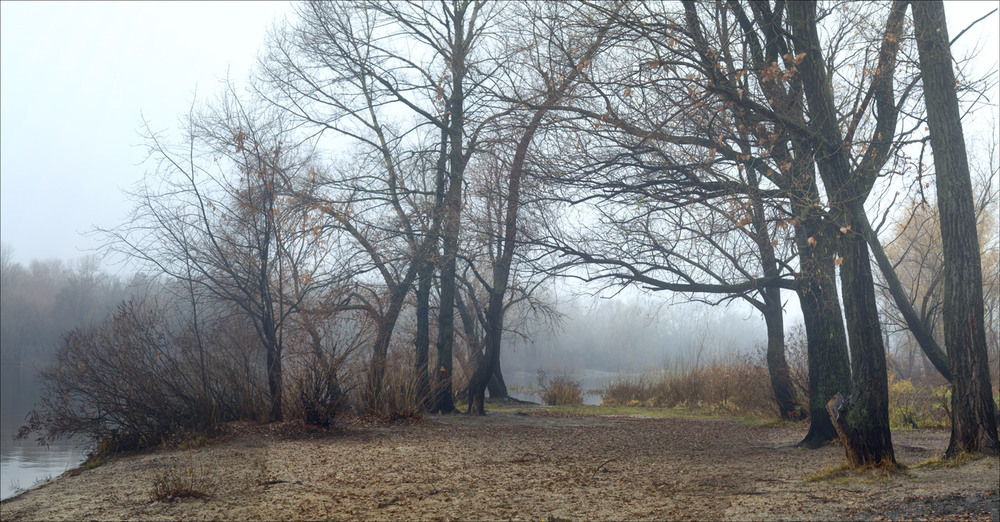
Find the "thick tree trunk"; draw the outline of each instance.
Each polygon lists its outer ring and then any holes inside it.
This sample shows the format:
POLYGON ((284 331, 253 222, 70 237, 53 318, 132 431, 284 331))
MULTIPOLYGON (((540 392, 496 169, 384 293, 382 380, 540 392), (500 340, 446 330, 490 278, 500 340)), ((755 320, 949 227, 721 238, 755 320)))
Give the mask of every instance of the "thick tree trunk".
POLYGON ((470 381, 468 387, 468 396, 469 404, 468 413, 474 415, 484 415, 485 390, 490 380, 494 377, 495 369, 499 366, 500 344, 503 325, 503 293, 492 292, 486 314, 486 332, 485 353, 470 381))
POLYGON ((279 422, 283 420, 282 407, 282 377, 281 354, 277 344, 276 337, 267 333, 267 344, 265 347, 266 354, 267 376, 268 388, 270 401, 269 420, 273 422, 279 422))
POLYGON ((841 285, 848 328, 849 344, 851 353, 852 381, 851 393, 848 402, 833 420, 844 442, 848 465, 854 468, 870 466, 895 469, 895 462, 888 417, 888 388, 885 352, 877 311, 870 260, 866 241, 855 232, 844 239, 844 261, 841 267, 841 285))
MULTIPOLYGON (((282 388, 281 346, 278 339, 277 330, 269 303, 265 301, 260 316, 260 323, 258 333, 263 339, 265 349, 266 367, 269 396, 270 401, 269 418, 270 422, 278 422, 283 419, 282 408, 282 388)), ((261 288, 265 288, 262 283, 261 288)))
POLYGON ((973 194, 958 103, 943 1, 911 2, 917 40, 931 142, 934 155, 944 263, 944 282, 943 315, 944 336, 952 371, 952 433, 946 455, 951 458, 963 452, 981 452, 993 455, 1000 453, 995 406, 992 399, 985 331, 981 260, 977 233, 973 194))
POLYGON ((502 373, 500 361, 498 355, 493 374, 487 385, 487 389, 491 400, 500 400, 509 398, 509 394, 502 373))
POLYGON ((465 6, 456 6, 450 21, 454 32, 450 57, 452 91, 448 100, 449 120, 448 136, 449 148, 449 178, 444 204, 444 216, 442 220, 443 254, 441 260, 441 290, 438 325, 437 362, 432 413, 451 413, 456 410, 453 399, 452 373, 453 369, 454 323, 456 281, 456 264, 461 223, 463 178, 467 160, 464 152, 464 79, 466 72, 465 55, 466 51, 465 22, 465 6))
POLYGON ((807 101, 814 155, 829 196, 831 214, 847 236, 843 239, 842 292, 844 297, 850 349, 852 354, 852 385, 845 423, 837 428, 852 430, 843 439, 849 465, 871 465, 896 468, 888 420, 888 390, 884 348, 875 300, 869 255, 864 238, 856 231, 862 227, 851 218, 854 209, 861 210, 868 189, 852 179, 852 170, 838 122, 831 86, 828 79, 816 24, 816 2, 796 2, 788 5, 789 21, 792 27, 796 53, 805 53, 799 68, 807 101))
POLYGON ((795 215, 799 216, 800 225, 796 227, 796 238, 800 262, 800 273, 797 291, 803 315, 807 338, 810 426, 806 436, 797 444, 807 448, 817 448, 829 441, 837 438, 837 432, 826 410, 826 403, 838 393, 848 393, 851 385, 851 378, 846 337, 843 324, 843 317, 836 287, 835 270, 832 255, 834 245, 822 231, 823 225, 819 217, 812 217, 806 208, 794 209, 795 215))

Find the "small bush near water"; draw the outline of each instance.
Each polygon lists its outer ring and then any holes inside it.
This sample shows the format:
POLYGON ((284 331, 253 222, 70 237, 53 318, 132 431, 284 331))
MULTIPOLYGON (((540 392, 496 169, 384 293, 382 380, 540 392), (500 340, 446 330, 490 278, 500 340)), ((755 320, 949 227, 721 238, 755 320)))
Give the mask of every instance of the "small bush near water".
POLYGON ((539 370, 537 379, 539 388, 541 389, 541 397, 544 403, 551 406, 568 405, 583 405, 583 390, 581 382, 573 379, 568 373, 561 374, 550 377, 543 371, 539 370))

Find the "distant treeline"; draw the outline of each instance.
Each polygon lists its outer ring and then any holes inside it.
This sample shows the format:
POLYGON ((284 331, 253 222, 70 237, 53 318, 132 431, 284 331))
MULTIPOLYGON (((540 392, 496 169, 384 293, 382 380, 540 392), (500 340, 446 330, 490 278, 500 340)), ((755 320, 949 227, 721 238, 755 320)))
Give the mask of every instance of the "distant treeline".
POLYGON ((59 259, 33 260, 25 266, 12 260, 13 249, 5 244, 2 248, 2 270, 0 274, 0 360, 4 364, 44 364, 51 360, 63 335, 71 329, 101 321, 119 303, 144 286, 142 275, 124 279, 102 272, 97 256, 90 256, 67 262, 59 259))

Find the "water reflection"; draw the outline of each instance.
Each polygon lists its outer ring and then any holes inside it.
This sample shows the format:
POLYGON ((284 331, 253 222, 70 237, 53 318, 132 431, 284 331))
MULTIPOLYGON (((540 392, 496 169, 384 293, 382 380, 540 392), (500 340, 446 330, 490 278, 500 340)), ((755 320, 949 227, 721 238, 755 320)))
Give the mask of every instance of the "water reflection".
MULTIPOLYGON (((575 370, 566 372, 554 371, 548 373, 549 377, 565 373, 572 379, 580 382, 584 391, 583 398, 585 405, 599 405, 602 399, 599 394, 593 392, 602 388, 608 383, 621 376, 619 372, 592 370, 575 370)), ((525 390, 538 390, 538 375, 537 370, 532 371, 526 370, 514 370, 510 371, 504 370, 504 376, 511 396, 518 399, 543 404, 539 394, 525 390)))
POLYGON ((0 499, 4 499, 36 483, 58 475, 80 464, 85 458, 85 448, 79 441, 69 440, 56 441, 48 447, 40 446, 32 440, 15 441, 14 437, 18 428, 41 395, 41 383, 37 380, 35 367, 30 366, 4 365, 0 370, 0 499))

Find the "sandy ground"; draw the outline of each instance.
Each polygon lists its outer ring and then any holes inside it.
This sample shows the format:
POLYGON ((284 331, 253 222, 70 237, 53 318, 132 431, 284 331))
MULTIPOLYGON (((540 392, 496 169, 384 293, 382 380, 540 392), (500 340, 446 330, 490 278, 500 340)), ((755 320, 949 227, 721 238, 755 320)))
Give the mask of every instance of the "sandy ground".
MULTIPOLYGON (((526 413, 492 413, 484 418, 448 416, 395 425, 349 426, 335 433, 306 430, 292 425, 230 426, 232 433, 209 445, 191 449, 161 450, 117 458, 95 469, 64 476, 0 504, 1 520, 167 519, 176 520, 384 519, 475 520, 479 519, 578 520, 662 519, 731 520, 930 519, 998 520, 1000 469, 999 459, 985 458, 957 467, 918 467, 888 478, 871 473, 809 482, 808 477, 837 467, 844 461, 841 447, 831 445, 814 451, 791 446, 804 435, 804 429, 744 427, 735 420, 577 416, 532 409, 526 413), (207 498, 151 499, 154 481, 172 475, 207 498)), ((898 461, 912 465, 944 453, 948 432, 917 430, 893 433, 898 461)))

